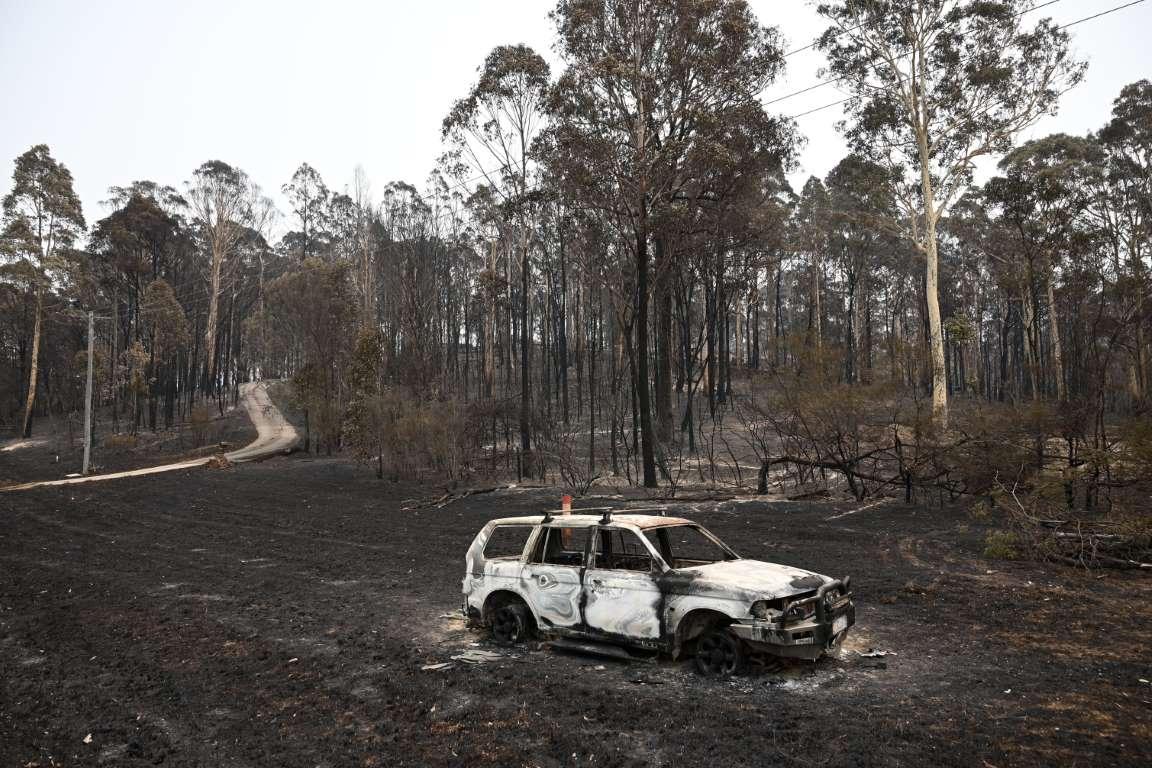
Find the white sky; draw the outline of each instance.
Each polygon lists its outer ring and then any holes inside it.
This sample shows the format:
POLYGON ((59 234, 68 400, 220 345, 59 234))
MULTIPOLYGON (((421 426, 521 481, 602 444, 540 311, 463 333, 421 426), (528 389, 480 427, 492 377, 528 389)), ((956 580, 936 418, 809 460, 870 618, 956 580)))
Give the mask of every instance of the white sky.
MULTIPOLYGON (((362 163, 377 193, 389 180, 405 180, 420 187, 441 151, 439 125, 455 99, 467 93, 487 52, 497 45, 523 42, 537 49, 556 67, 549 0, 440 0, 373 2, 346 0, 198 0, 189 3, 170 0, 0 0, 0 195, 8 191, 12 159, 36 143, 48 143, 54 156, 72 170, 89 225, 109 212, 100 205, 108 187, 146 178, 181 188, 196 166, 209 159, 220 159, 244 169, 286 210, 279 188, 303 160, 317 168, 331 189, 349 186, 355 166, 362 163)), ((1102 126, 1122 85, 1152 75, 1152 1, 1073 27, 1075 50, 1091 63, 1084 84, 1064 98, 1060 115, 1041 122, 1032 135, 1056 131, 1082 133, 1102 126)), ((794 184, 813 174, 824 176, 845 152, 834 126, 842 111, 837 106, 799 119, 808 140, 794 184)), ((824 27, 806 0, 750 0, 762 23, 781 27, 791 49, 809 43, 824 27)), ((764 95, 767 100, 816 83, 823 57, 812 50, 789 57, 786 75, 764 95)), ((1037 13, 1066 23, 1121 4, 1124 0, 1063 0, 1037 13)), ((842 97, 830 86, 773 105, 769 108, 792 116, 842 97)))

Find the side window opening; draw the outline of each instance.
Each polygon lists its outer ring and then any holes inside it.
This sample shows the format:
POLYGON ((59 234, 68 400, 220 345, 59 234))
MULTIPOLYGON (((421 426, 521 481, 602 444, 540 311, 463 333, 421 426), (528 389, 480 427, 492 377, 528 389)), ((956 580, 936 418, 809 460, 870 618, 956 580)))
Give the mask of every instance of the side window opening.
POLYGON ((493 530, 485 546, 484 553, 484 558, 490 560, 516 560, 520 558, 534 527, 527 525, 500 525, 493 530))
POLYGON ((652 559, 650 553, 636 534, 631 531, 617 528, 600 528, 595 545, 593 567, 599 569, 650 572, 652 568, 652 559))
POLYGON ((548 527, 542 531, 530 561, 534 563, 579 567, 583 566, 585 550, 589 528, 548 527))

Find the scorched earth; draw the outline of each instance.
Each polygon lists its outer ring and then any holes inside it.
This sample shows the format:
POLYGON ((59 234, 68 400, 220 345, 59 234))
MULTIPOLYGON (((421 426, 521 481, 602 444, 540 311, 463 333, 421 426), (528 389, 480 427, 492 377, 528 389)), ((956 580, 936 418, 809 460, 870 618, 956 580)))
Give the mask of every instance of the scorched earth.
POLYGON ((852 572, 858 620, 841 652, 819 662, 757 668, 725 682, 702 679, 685 662, 623 663, 535 648, 503 649, 464 627, 458 617, 464 552, 480 527, 494 517, 534 513, 557 503, 557 491, 516 489, 429 504, 443 489, 381 483, 361 468, 338 461, 292 457, 223 470, 198 469, 107 482, 0 494, 0 766, 346 766, 926 765, 1152 765, 1152 689, 1146 629, 1152 625, 1152 589, 1142 577, 983 559, 984 529, 955 508, 745 500, 671 502, 668 511, 702 523, 746 556, 827 573, 852 572))

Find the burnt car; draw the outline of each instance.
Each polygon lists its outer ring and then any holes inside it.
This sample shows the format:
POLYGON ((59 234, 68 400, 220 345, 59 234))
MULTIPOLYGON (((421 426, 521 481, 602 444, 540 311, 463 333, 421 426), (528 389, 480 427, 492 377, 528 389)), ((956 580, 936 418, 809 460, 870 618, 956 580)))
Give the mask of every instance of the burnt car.
POLYGON ((585 510, 582 514, 546 514, 492 520, 480 531, 467 552, 463 583, 464 609, 471 625, 487 627, 497 641, 513 644, 536 635, 615 644, 670 654, 674 659, 693 655, 698 669, 708 675, 729 675, 739 670, 750 651, 813 661, 842 642, 856 615, 848 578, 836 579, 793 567, 743 558, 706 529, 690 520, 656 514, 585 510))

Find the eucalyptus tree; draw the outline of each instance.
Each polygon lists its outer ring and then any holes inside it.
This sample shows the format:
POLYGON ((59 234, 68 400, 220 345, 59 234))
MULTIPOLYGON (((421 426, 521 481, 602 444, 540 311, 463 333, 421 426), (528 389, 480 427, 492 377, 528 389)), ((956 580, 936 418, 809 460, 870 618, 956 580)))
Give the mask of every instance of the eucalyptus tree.
POLYGON ((823 323, 824 309, 820 300, 824 287, 824 260, 828 247, 830 215, 828 192, 819 178, 810 177, 803 187, 794 215, 794 233, 796 250, 809 256, 808 301, 808 324, 809 344, 818 352, 822 351, 824 338, 823 323))
POLYGON ((937 228, 941 217, 971 180, 975 158, 1009 149, 1014 136, 1054 110, 1061 94, 1081 81, 1085 67, 1070 56, 1068 34, 1047 18, 1027 29, 1022 16, 1033 8, 1034 0, 834 0, 820 4, 817 11, 831 22, 818 45, 828 55, 830 72, 848 92, 846 131, 852 150, 892 171, 904 232, 924 258, 933 413, 939 426, 947 427, 948 403, 944 346, 938 284, 939 270, 937 228))
POLYGON ((329 209, 333 202, 331 194, 319 173, 306 162, 299 166, 288 183, 284 184, 281 189, 299 223, 300 229, 289 232, 285 237, 287 248, 298 255, 300 262, 310 257, 322 255, 328 236, 326 229, 329 216, 329 209))
POLYGON ((886 171, 880 166, 856 155, 849 155, 841 160, 826 177, 828 241, 829 255, 837 261, 844 274, 846 283, 845 376, 848 382, 860 381, 870 384, 872 367, 872 293, 879 276, 874 274, 885 254, 893 251, 892 235, 886 224, 894 218, 894 202, 891 197, 886 171))
POLYGON ((187 210, 188 202, 173 186, 163 185, 151 180, 136 180, 126 186, 115 185, 108 188, 108 198, 101 203, 105 206, 114 209, 123 208, 133 196, 137 196, 149 199, 171 216, 180 216, 187 210))
POLYGON ((187 184, 189 204, 196 218, 208 259, 208 314, 205 331, 204 362, 201 379, 203 386, 215 395, 219 396, 219 367, 218 332, 221 299, 227 270, 233 266, 239 244, 250 232, 263 230, 272 218, 273 209, 256 184, 241 170, 218 160, 212 160, 201 165, 187 184))
POLYGON ((690 154, 722 156, 733 122, 761 126, 769 132, 780 126, 766 114, 755 96, 780 73, 783 64, 777 32, 761 26, 743 0, 691 3, 668 0, 560 0, 553 13, 559 36, 557 48, 566 68, 554 88, 550 105, 555 119, 547 142, 549 163, 574 205, 598 212, 610 222, 629 254, 631 296, 625 296, 631 329, 627 346, 633 366, 645 487, 657 485, 650 384, 649 345, 650 241, 658 234, 661 215, 678 199, 709 195, 696 184, 708 165, 686 161, 690 154))
MULTIPOLYGON (((98 307, 110 314, 107 329, 110 333, 108 361, 113 423, 118 423, 120 401, 128 388, 142 386, 141 381, 131 381, 116 375, 116 367, 121 360, 137 361, 138 356, 126 354, 132 345, 141 340, 147 318, 144 306, 145 287, 170 272, 185 234, 181 220, 165 211, 142 187, 125 198, 113 192, 113 200, 122 200, 121 206, 95 224, 90 235, 88 249, 88 275, 99 295, 98 307)), ((137 375, 146 373, 154 392, 158 383, 155 379, 155 356, 148 360, 148 370, 138 369, 137 375)), ((133 410, 133 430, 141 411, 136 406, 133 410)), ((155 408, 149 407, 150 423, 155 425, 155 408)), ((128 393, 136 395, 131 402, 137 406, 140 392, 128 393)))
POLYGON ((1136 303, 1136 315, 1142 318, 1134 327, 1128 389, 1136 400, 1147 398, 1152 381, 1149 359, 1152 355, 1152 320, 1147 310, 1149 303, 1149 271, 1152 267, 1147 261, 1152 254, 1152 82, 1143 79, 1124 87, 1113 103, 1112 118, 1096 135, 1104 154, 1105 186, 1098 202, 1102 231, 1106 234, 1118 279, 1123 275, 1129 276, 1136 303))
POLYGON ((1092 158, 1091 143, 1083 138, 1057 134, 1023 144, 1003 158, 998 165, 1002 175, 990 179, 984 186, 985 199, 998 211, 1013 239, 1015 257, 1022 260, 1020 298, 1028 344, 1027 349, 1035 396, 1041 391, 1040 329, 1037 324, 1042 302, 1046 308, 1053 388, 1060 401, 1067 397, 1060 328, 1054 289, 1060 261, 1068 252, 1079 217, 1090 201, 1090 192, 1084 183, 1092 158))
POLYGON ((190 332, 186 315, 176 296, 172 286, 161 278, 153 280, 144 290, 141 301, 143 315, 146 319, 146 332, 150 357, 149 366, 150 401, 149 406, 149 428, 156 429, 158 399, 163 394, 165 401, 165 426, 170 427, 174 419, 177 379, 175 368, 178 355, 186 350, 190 339, 190 332))
POLYGON ((534 199, 529 193, 537 165, 531 149, 545 122, 544 104, 549 84, 550 70, 543 58, 527 45, 494 47, 480 69, 480 77, 467 96, 457 101, 443 122, 442 137, 450 146, 453 159, 460 163, 460 174, 475 173, 492 191, 508 218, 516 223, 520 261, 520 366, 521 382, 519 425, 521 451, 526 457, 531 448, 531 392, 530 355, 532 335, 528 326, 531 268, 529 240, 534 199))
POLYGON ((161 208, 152 197, 133 192, 118 208, 94 225, 89 244, 94 270, 108 294, 112 307, 123 321, 124 337, 135 339, 139 320, 141 294, 148 281, 161 275, 173 253, 173 249, 181 233, 181 222, 161 208))
POLYGON ((15 159, 12 190, 2 200, 3 215, 0 226, 0 253, 23 274, 35 301, 31 351, 28 363, 27 386, 20 432, 25 437, 31 437, 33 411, 37 392, 45 295, 64 280, 68 272, 67 255, 76 238, 83 233, 85 225, 80 202, 73 188, 73 180, 69 169, 53 158, 47 145, 40 144, 33 147, 15 159))

